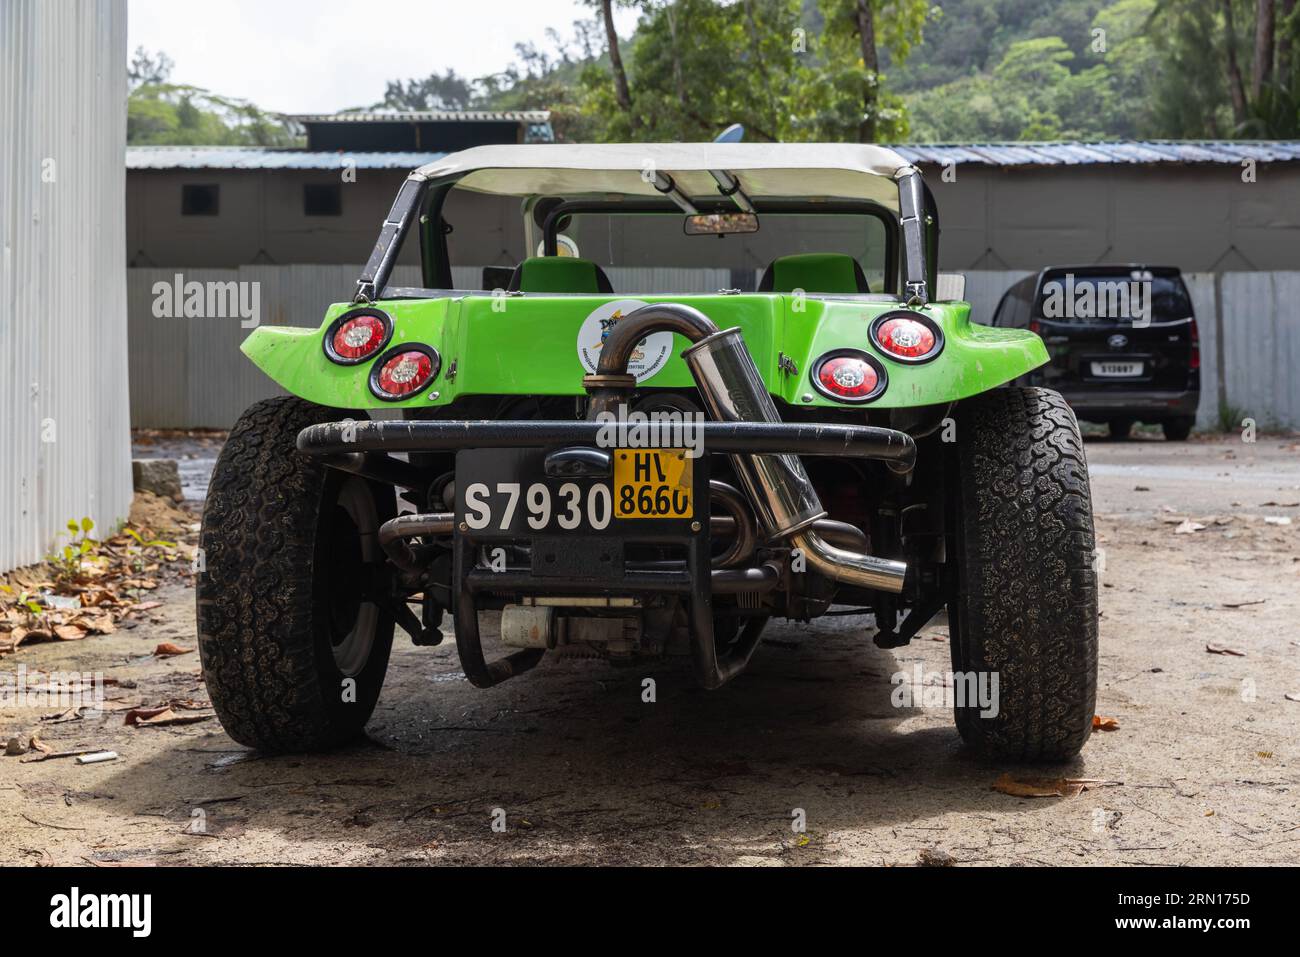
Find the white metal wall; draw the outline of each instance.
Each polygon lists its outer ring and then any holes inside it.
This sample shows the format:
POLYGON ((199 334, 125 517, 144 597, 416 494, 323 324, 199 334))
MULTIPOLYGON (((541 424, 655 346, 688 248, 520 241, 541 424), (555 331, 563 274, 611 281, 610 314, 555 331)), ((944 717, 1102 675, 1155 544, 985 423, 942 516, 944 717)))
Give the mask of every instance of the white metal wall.
MULTIPOLYGON (((246 266, 236 270, 130 269, 129 278, 132 424, 143 427, 229 427, 246 406, 278 389, 239 352, 239 344, 248 333, 236 319, 160 319, 152 316, 153 284, 159 280, 171 283, 180 271, 184 281, 259 281, 262 324, 317 327, 328 305, 348 296, 360 266, 297 265, 293 266, 246 266)), ((1222 289, 1224 337, 1224 384, 1228 404, 1264 427, 1300 426, 1300 380, 1289 371, 1300 367, 1300 319, 1293 304, 1300 301, 1300 272, 1185 273, 1201 333, 1202 395, 1197 426, 1213 428, 1219 420, 1218 289, 1222 289)), ((637 296, 657 290, 723 288, 731 281, 727 270, 645 269, 607 269, 616 291, 637 296)), ((966 294, 975 322, 989 322, 1004 291, 1028 272, 1009 270, 966 272, 966 294)), ((456 267, 453 279, 461 288, 478 288, 480 269, 456 267)), ((418 267, 398 266, 391 281, 393 285, 419 285, 418 267)))
POLYGON ((127 0, 5 0, 0 5, 0 249, 0 571, 43 558, 68 519, 90 515, 102 529, 127 516, 131 497, 127 373, 124 188, 127 0))

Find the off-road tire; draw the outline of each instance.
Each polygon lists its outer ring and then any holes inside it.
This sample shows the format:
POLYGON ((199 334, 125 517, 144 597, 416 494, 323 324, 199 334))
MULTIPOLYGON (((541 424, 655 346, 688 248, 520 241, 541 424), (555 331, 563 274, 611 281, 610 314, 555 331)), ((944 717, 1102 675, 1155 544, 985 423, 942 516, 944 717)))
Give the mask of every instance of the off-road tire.
POLYGON ((199 647, 206 684, 215 710, 226 732, 237 742, 270 752, 323 751, 359 736, 374 708, 386 670, 393 634, 393 619, 375 604, 339 591, 363 582, 371 569, 354 563, 374 560, 377 547, 370 533, 349 534, 345 504, 382 523, 396 513, 393 489, 321 465, 296 450, 297 433, 311 424, 365 417, 364 413, 325 408, 294 397, 276 397, 253 404, 237 421, 217 461, 204 510, 196 584, 199 647), (358 602, 357 616, 366 615, 365 634, 374 636, 352 665, 341 667, 334 650, 351 606, 340 602, 358 602), (364 500, 368 493, 375 509, 372 517, 364 500))
POLYGON ((1098 589, 1090 486, 1082 441, 1074 414, 1057 392, 1039 388, 1001 388, 964 401, 957 408, 956 478, 958 483, 951 526, 953 550, 957 563, 956 592, 948 603, 953 672, 998 676, 997 715, 982 718, 979 703, 956 701, 955 722, 964 741, 982 756, 1019 761, 1063 761, 1076 755, 1091 733, 1095 704, 1098 649, 1098 589))
POLYGON ((1166 420, 1162 424, 1162 431, 1167 441, 1186 441, 1189 436, 1194 425, 1194 419, 1186 417, 1166 420))

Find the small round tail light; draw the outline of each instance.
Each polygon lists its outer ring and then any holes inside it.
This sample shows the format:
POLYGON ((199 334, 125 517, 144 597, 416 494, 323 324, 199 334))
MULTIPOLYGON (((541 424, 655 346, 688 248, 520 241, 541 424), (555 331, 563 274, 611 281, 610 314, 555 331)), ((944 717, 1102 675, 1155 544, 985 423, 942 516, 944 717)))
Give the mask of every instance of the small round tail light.
POLYGON ((909 363, 919 363, 927 361, 938 355, 943 346, 942 332, 937 324, 927 316, 914 312, 890 312, 882 315, 873 322, 871 329, 871 337, 878 348, 891 359, 909 363))
POLYGON ((811 370, 811 377, 814 387, 824 395, 837 401, 852 403, 868 402, 878 397, 887 387, 887 377, 884 369, 878 362, 867 354, 858 350, 847 349, 826 353, 815 362, 811 370))
POLYGON ((324 348, 327 356, 338 364, 353 365, 377 355, 387 344, 392 335, 393 327, 391 320, 386 314, 378 310, 368 308, 348 311, 336 319, 325 333, 324 348))
POLYGON ((437 352, 429 347, 421 345, 403 345, 395 348, 384 354, 373 366, 370 377, 371 390, 379 398, 388 401, 396 401, 408 398, 423 390, 437 375, 440 365, 440 359, 437 352))

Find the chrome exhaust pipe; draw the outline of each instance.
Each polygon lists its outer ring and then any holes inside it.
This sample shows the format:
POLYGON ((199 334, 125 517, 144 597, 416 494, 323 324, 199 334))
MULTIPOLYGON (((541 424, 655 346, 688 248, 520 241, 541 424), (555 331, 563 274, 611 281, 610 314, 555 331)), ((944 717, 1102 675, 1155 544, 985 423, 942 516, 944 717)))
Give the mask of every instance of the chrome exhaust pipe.
MULTIPOLYGON (((669 330, 689 338, 693 344, 682 352, 710 414, 716 421, 778 423, 782 421, 737 327, 721 331, 698 310, 679 304, 652 304, 631 312, 616 325, 604 344, 596 375, 583 380, 593 398, 590 416, 612 408, 636 383, 627 373, 628 360, 635 345, 654 331, 669 330)), ((829 578, 845 584, 897 593, 902 592, 907 569, 906 563, 849 551, 829 544, 817 532, 814 525, 827 515, 798 455, 761 453, 749 455, 732 454, 733 465, 769 542, 788 539, 812 567, 829 578)))
MULTIPOLYGON (((758 513, 769 542, 788 538, 812 567, 836 582, 897 593, 902 591, 907 568, 906 563, 848 551, 827 543, 816 531, 815 524, 827 515, 799 457, 792 455, 757 454, 748 456, 732 455, 733 465, 758 513)), ((721 422, 781 422, 780 416, 743 341, 740 328, 733 328, 705 337, 681 353, 690 368, 712 417, 721 422)))

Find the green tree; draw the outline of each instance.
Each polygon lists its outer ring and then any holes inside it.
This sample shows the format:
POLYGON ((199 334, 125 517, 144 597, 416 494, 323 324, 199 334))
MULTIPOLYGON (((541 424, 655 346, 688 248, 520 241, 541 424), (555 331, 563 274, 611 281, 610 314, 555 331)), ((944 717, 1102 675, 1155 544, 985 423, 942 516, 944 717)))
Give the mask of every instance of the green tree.
POLYGON ((805 81, 824 88, 806 100, 816 106, 814 129, 835 139, 874 142, 881 138, 897 139, 906 135, 908 124, 902 100, 887 91, 881 67, 882 53, 897 65, 906 61, 914 48, 922 42, 925 24, 940 13, 925 0, 820 0, 820 10, 824 26, 820 36, 819 60, 811 74, 805 73, 805 81))
POLYGON ((380 106, 400 111, 463 110, 470 108, 473 97, 472 82, 457 74, 455 70, 449 69, 444 73, 433 73, 422 79, 389 81, 386 85, 385 96, 380 106))
POLYGON ((1300 134, 1300 66, 1294 53, 1300 40, 1300 16, 1293 0, 1161 0, 1150 18, 1148 32, 1167 68, 1156 88, 1155 126, 1163 135, 1188 137, 1205 136, 1291 137, 1300 134))
POLYGON ((597 116, 615 108, 612 118, 601 132, 603 139, 708 140, 730 123, 741 122, 755 139, 782 139, 787 123, 786 97, 796 66, 790 38, 797 22, 797 4, 791 0, 742 0, 726 6, 709 0, 675 0, 648 4, 631 45, 630 110, 622 110, 618 91, 611 92, 599 69, 587 72, 590 111, 597 116))
POLYGON ((146 83, 131 91, 128 99, 127 140, 129 145, 251 145, 273 147, 288 147, 300 145, 300 141, 281 118, 263 112, 247 101, 219 96, 198 87, 160 83, 146 83))

